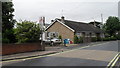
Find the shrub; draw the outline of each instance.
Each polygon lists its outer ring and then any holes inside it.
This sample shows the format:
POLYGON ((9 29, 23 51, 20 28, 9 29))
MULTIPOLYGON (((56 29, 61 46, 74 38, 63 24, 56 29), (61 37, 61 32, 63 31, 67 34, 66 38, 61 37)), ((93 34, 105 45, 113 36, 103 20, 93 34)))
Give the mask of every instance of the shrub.
POLYGON ((62 36, 60 34, 58 38, 62 40, 62 36))
POLYGON ((74 42, 75 44, 79 43, 79 40, 77 36, 75 34, 74 38, 74 42))
POLYGON ((117 38, 113 36, 109 38, 111 39, 109 40, 117 40, 117 38))
POLYGON ((103 38, 102 37, 103 41, 108 41, 117 40, 117 38, 113 36, 111 37, 107 37, 103 38))
POLYGON ((120 40, 120 35, 117 35, 117 39, 120 40))
POLYGON ((101 37, 97 37, 97 41, 101 41, 103 39, 101 37))
POLYGON ((5 38, 3 38, 2 41, 2 43, 9 43, 9 39, 5 38))
POLYGON ((116 37, 119 41, 120 39, 120 32, 119 30, 118 35, 116 35, 116 37))
POLYGON ((92 42, 96 42, 97 40, 97 38, 96 37, 92 37, 91 40, 92 42))
MULTIPOLYGON (((61 41, 62 41, 62 37, 60 34, 58 38, 61 39, 61 41)), ((62 43, 64 42, 62 42, 60 42, 62 43)))
POLYGON ((110 41, 110 37, 105 37, 107 38, 103 38, 103 41, 110 41))
POLYGON ((83 43, 83 37, 79 37, 81 38, 78 38, 78 43, 83 43))

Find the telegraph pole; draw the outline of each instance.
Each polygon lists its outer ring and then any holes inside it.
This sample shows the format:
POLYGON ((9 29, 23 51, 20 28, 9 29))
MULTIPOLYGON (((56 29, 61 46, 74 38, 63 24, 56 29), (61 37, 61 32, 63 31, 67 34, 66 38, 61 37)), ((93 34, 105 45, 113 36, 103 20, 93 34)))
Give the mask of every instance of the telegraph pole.
POLYGON ((45 50, 45 45, 43 43, 43 39, 44 41, 43 37, 44 38, 43 36, 45 35, 42 35, 46 33, 44 33, 45 25, 45 17, 40 17, 39 20, 40 32, 40 37, 39 41, 40 39, 40 44, 43 51, 45 50))
POLYGON ((101 30, 103 27, 103 14, 101 14, 101 30))
POLYGON ((118 16, 120 20, 120 0, 118 3, 118 16))

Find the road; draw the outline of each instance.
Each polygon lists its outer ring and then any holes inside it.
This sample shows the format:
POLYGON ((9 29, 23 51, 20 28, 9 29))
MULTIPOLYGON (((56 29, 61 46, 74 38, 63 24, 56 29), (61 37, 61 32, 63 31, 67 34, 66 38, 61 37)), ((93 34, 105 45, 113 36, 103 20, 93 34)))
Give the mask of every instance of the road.
POLYGON ((4 65, 4 64, 2 65, 7 66, 103 66, 103 68, 105 68, 118 53, 118 49, 120 45, 117 44, 119 44, 118 41, 109 41, 111 42, 100 43, 102 44, 97 44, 92 46, 88 46, 83 48, 79 48, 68 51, 67 51, 60 53, 55 54, 42 57, 33 58, 21 60, 10 61, 9 64, 4 65))

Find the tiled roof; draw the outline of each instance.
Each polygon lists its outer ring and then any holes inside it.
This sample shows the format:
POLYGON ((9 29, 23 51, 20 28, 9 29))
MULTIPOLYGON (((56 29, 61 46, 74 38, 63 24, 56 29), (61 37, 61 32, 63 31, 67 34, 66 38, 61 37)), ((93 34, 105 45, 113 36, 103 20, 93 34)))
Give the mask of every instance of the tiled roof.
MULTIPOLYGON (((92 25, 87 23, 77 22, 68 20, 64 20, 64 24, 68 26, 74 30, 76 31, 74 32, 83 32, 88 31, 98 33, 102 33, 105 32, 97 27, 95 27, 92 25)), ((59 20, 60 20, 60 19, 59 18, 59 20)))

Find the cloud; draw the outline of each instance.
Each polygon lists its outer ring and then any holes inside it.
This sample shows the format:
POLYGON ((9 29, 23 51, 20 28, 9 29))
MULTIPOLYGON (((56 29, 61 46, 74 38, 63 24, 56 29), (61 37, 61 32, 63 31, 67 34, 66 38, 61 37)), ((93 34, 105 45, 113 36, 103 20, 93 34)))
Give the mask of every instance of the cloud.
MULTIPOLYGON (((39 21, 38 20, 40 16, 45 16, 46 18, 46 22, 49 23, 50 23, 51 19, 54 19, 58 17, 60 18, 63 14, 64 15, 66 20, 67 19, 78 21, 81 21, 88 22, 93 20, 93 18, 96 20, 101 21, 101 20, 100 16, 102 12, 104 20, 105 23, 105 19, 106 20, 108 16, 115 16, 119 15, 117 13, 118 6, 117 8, 117 2, 107 2, 108 1, 106 0, 106 2, 96 2, 95 0, 89 0, 92 2, 79 2, 83 0, 68 0, 70 1, 66 0, 13 0, 15 11, 15 19, 19 20, 19 19, 35 21, 39 21), (63 13, 62 11, 63 9, 63 13)), ((97 0, 100 1, 104 1, 102 0, 97 0)), ((113 0, 110 0, 110 1, 114 1, 113 0)), ((116 1, 118 0, 114 0, 115 1, 116 1)))

